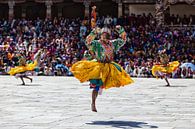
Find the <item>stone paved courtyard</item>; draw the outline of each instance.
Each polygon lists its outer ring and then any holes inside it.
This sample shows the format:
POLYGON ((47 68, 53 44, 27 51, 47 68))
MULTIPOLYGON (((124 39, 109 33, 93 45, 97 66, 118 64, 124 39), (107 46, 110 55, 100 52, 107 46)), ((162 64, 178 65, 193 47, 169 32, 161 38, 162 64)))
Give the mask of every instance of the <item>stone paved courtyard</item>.
POLYGON ((135 84, 120 88, 114 88, 104 91, 102 95, 97 98, 97 105, 98 113, 91 112, 90 108, 91 98, 91 91, 88 86, 88 82, 82 84, 73 77, 33 77, 34 80, 32 84, 26 79, 27 86, 20 85, 21 81, 9 76, 0 76, 0 129, 156 129, 154 128, 163 129, 195 129, 195 79, 170 79, 171 87, 165 87, 165 81, 163 80, 140 78, 132 78, 135 80, 135 84))

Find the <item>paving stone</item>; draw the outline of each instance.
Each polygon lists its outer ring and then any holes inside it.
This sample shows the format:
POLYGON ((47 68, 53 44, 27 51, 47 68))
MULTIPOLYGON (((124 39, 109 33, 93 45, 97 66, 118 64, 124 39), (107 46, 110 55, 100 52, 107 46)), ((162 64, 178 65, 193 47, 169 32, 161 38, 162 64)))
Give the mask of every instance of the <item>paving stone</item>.
POLYGON ((88 86, 88 83, 81 83, 73 77, 53 77, 35 76, 33 77, 34 81, 30 83, 26 80, 28 86, 23 86, 19 85, 21 82, 13 77, 9 76, 0 76, 0 129, 94 129, 141 129, 139 128, 148 129, 154 128, 165 129, 195 129, 195 109, 194 111, 195 103, 195 79, 170 79, 171 87, 165 87, 165 81, 163 80, 151 78, 133 78, 135 82, 134 84, 120 88, 112 88, 108 90, 104 90, 102 95, 97 98, 97 106, 98 112, 96 113, 90 111, 91 95, 91 91, 88 86))

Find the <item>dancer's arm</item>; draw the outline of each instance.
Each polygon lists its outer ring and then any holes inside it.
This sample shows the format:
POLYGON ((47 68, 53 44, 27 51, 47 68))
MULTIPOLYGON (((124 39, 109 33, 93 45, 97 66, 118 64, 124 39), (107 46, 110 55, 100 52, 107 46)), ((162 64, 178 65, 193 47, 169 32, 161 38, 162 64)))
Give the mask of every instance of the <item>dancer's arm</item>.
POLYGON ((41 57, 43 53, 43 49, 39 49, 41 50, 38 50, 36 54, 34 56, 34 61, 36 61, 39 67, 41 63, 41 57))
POLYGON ((111 40, 112 43, 115 51, 117 51, 125 44, 126 40, 126 33, 123 27, 119 26, 116 26, 116 30, 118 33, 120 38, 114 39, 116 40, 111 40))
POLYGON ((94 28, 87 37, 86 40, 86 44, 87 46, 92 44, 92 42, 96 37, 100 31, 100 28, 94 28))
POLYGON ((97 51, 94 49, 98 48, 95 46, 97 46, 97 42, 99 41, 95 40, 94 40, 100 31, 100 28, 96 28, 92 30, 91 33, 87 36, 86 41, 86 45, 92 55, 92 51, 93 52, 97 51))

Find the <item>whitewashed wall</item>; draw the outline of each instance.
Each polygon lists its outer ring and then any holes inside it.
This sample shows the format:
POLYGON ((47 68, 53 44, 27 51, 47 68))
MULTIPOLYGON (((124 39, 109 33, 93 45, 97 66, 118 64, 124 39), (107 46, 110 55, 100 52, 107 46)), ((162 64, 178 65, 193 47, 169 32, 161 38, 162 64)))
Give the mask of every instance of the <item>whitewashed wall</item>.
POLYGON ((129 7, 129 14, 133 13, 136 14, 141 14, 145 13, 146 14, 150 13, 154 15, 155 13, 155 5, 153 4, 154 5, 150 4, 152 5, 146 4, 130 4, 129 7))
POLYGON ((188 17, 190 14, 195 15, 195 6, 184 4, 176 4, 178 5, 174 5, 170 6, 170 14, 180 14, 178 15, 183 16, 185 13, 188 17))
MULTIPOLYGON (((154 16, 155 12, 155 4, 151 5, 153 4, 149 5, 151 4, 130 4, 129 7, 129 14, 133 13, 136 14, 141 14, 146 13, 144 14, 152 13, 154 16)), ((180 14, 178 15, 183 16, 185 13, 188 16, 192 14, 193 15, 195 15, 195 6, 190 5, 186 4, 178 4, 176 5, 171 5, 170 8, 170 14, 180 14)))

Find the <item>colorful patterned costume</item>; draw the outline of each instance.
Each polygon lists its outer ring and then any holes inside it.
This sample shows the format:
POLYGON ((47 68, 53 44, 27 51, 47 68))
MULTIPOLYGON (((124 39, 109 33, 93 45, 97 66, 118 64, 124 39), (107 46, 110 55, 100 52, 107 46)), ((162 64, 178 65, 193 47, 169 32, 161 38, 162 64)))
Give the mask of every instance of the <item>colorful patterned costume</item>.
POLYGON ((25 74, 26 71, 33 71, 37 65, 38 64, 36 60, 32 63, 28 64, 26 64, 26 61, 24 57, 21 57, 19 60, 19 66, 14 67, 16 68, 11 68, 11 69, 8 73, 11 75, 17 75, 18 74, 22 76, 24 74, 25 74))
POLYGON ((95 28, 96 26, 96 10, 95 12, 96 6, 94 6, 92 7, 91 18, 91 28, 95 28))
POLYGON ((166 54, 162 54, 160 55, 161 63, 162 64, 157 64, 152 67, 152 72, 153 76, 157 77, 155 78, 162 77, 166 76, 166 74, 169 74, 175 71, 179 66, 179 62, 177 61, 169 62, 169 59, 167 55, 166 54))
POLYGON ((41 58, 42 50, 39 50, 34 56, 34 62, 32 63, 27 64, 26 61, 26 59, 22 56, 20 57, 19 62, 19 66, 14 67, 16 68, 11 68, 11 69, 8 73, 11 75, 16 75, 16 77, 20 77, 25 76, 27 71, 32 71, 38 66, 39 66, 41 58))
POLYGON ((86 45, 90 51, 93 55, 94 60, 90 61, 83 60, 76 63, 71 67, 71 70, 74 76, 82 82, 90 81, 90 86, 96 90, 97 91, 101 88, 107 89, 113 87, 118 87, 126 85, 127 85, 134 82, 133 81, 130 77, 118 63, 113 62, 114 56, 114 52, 117 52, 124 44, 126 40, 126 34, 123 28, 121 26, 120 29, 119 33, 121 38, 116 39, 114 40, 110 40, 106 43, 100 40, 94 40, 97 34, 95 33, 95 29, 88 35, 86 41, 86 45))

